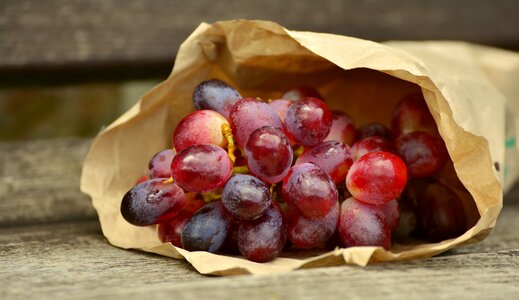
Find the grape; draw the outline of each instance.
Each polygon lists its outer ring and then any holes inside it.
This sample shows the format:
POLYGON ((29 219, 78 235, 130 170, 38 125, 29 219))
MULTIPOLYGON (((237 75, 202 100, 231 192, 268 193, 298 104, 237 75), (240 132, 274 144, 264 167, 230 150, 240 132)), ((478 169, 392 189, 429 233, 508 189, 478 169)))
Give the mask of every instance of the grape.
POLYGON ((407 178, 407 171, 404 162, 397 156, 387 152, 380 151, 376 152, 371 152, 358 159, 351 167, 346 178, 346 186, 353 197, 360 201, 370 204, 379 205, 390 201, 398 197, 405 187, 407 178))
POLYGON ((424 132, 417 131, 401 135, 395 142, 395 147, 398 154, 403 159, 407 166, 409 175, 413 177, 424 177, 431 176, 441 170, 446 163, 448 158, 448 154, 442 139, 424 132))
POLYGON ((254 176, 242 174, 237 174, 230 179, 225 186, 222 195, 222 202, 226 209, 236 217, 249 220, 257 217, 264 213, 271 203, 271 197, 269 187, 263 182, 254 176))
POLYGON ((293 160, 293 151, 287 138, 280 129, 268 126, 264 126, 253 131, 248 140, 245 146, 245 152, 247 159, 247 164, 250 172, 262 180, 269 183, 275 183, 281 181, 288 172, 293 160))
POLYGON ((391 248, 391 231, 385 216, 379 207, 358 201, 351 196, 341 204, 338 228, 339 237, 344 247, 361 246, 380 246, 388 250, 391 248))
POLYGON ((338 192, 336 186, 328 175, 316 165, 311 163, 302 163, 292 167, 287 175, 283 180, 282 195, 283 199, 290 205, 296 208, 304 217, 311 218, 322 218, 328 214, 338 200, 338 192))
POLYGON ((380 151, 391 152, 391 153, 395 152, 392 144, 388 140, 383 137, 379 136, 370 136, 358 141, 352 146, 351 151, 352 149, 353 158, 355 161, 364 155, 371 152, 380 151))
POLYGON ((233 221, 232 215, 227 212, 220 201, 215 201, 206 205, 197 211, 185 225, 184 229, 181 236, 182 247, 189 251, 207 251, 213 253, 219 250, 224 243, 233 221))
POLYGON ((417 198, 417 216, 420 229, 425 235, 427 239, 434 242, 438 242, 447 239, 454 238, 464 233, 466 229, 466 214, 462 202, 450 188, 437 183, 430 183, 423 190, 418 193, 417 198))
POLYGON ((293 104, 293 100, 281 99, 276 99, 278 100, 274 100, 267 104, 272 108, 272 109, 279 117, 282 121, 286 120, 285 119, 286 113, 287 112, 289 107, 293 104))
POLYGON ((369 123, 357 129, 357 140, 359 141, 368 137, 373 136, 380 136, 390 141, 393 139, 392 136, 391 130, 388 129, 388 128, 381 124, 377 123, 369 123))
POLYGON ((213 190, 224 185, 230 177, 232 173, 232 164, 226 152, 221 148, 214 145, 207 144, 203 145, 197 145, 189 147, 177 153, 173 159, 171 167, 172 171, 172 177, 177 184, 185 190, 192 192, 204 192, 213 190))
POLYGON ((298 143, 305 146, 309 146, 314 145, 322 141, 329 133, 332 122, 332 116, 331 112, 325 103, 321 100, 317 98, 304 98, 299 101, 293 103, 289 108, 286 115, 285 122, 286 129, 290 137, 294 139, 298 143))
POLYGON ((322 142, 310 148, 305 149, 301 155, 296 160, 295 164, 308 163, 313 163, 320 167, 323 171, 327 173, 335 183, 340 183, 344 181, 349 169, 353 163, 351 149, 346 145, 339 141, 330 141, 326 142, 322 142))
POLYGON ((339 204, 337 201, 328 214, 321 218, 306 218, 298 214, 288 221, 288 237, 295 247, 305 249, 310 249, 325 246, 326 241, 332 236, 336 229, 339 217, 339 204))
POLYGON ((401 135, 415 131, 422 131, 427 132, 433 135, 437 135, 437 128, 434 120, 429 110, 421 92, 408 95, 401 100, 396 106, 393 113, 391 123, 392 130, 394 138, 397 138, 401 135))
POLYGON ((253 131, 264 126, 271 126, 283 129, 283 124, 280 118, 269 105, 252 98, 247 98, 238 101, 233 107, 230 113, 230 118, 229 118, 233 134, 238 145, 243 148, 247 140, 253 131))
POLYGON ((401 238, 406 238, 410 236, 415 230, 417 226, 417 217, 412 205, 408 202, 410 201, 405 199, 404 200, 402 196, 399 202, 400 214, 400 219, 397 228, 394 232, 395 236, 401 238))
POLYGON ((232 87, 223 81, 216 79, 205 81, 196 86, 193 93, 193 102, 196 109, 199 110, 206 109, 216 111, 228 119, 230 111, 235 103, 236 102, 243 97, 232 87))
POLYGON ((158 229, 159 239, 164 243, 170 242, 172 244, 177 247, 182 247, 181 238, 182 233, 184 229, 185 225, 190 219, 193 215, 193 213, 188 211, 183 210, 173 218, 166 222, 158 224, 158 229))
POLYGON ((252 261, 257 262, 265 262, 274 259, 282 250, 286 240, 286 225, 284 224, 282 216, 280 212, 275 206, 271 206, 265 213, 264 215, 254 220, 245 221, 241 221, 238 232, 238 244, 239 250, 243 256, 252 261))
POLYGON ((391 231, 395 231, 397 228, 399 223, 400 217, 400 210, 398 201, 396 199, 385 203, 379 206, 386 218, 391 231))
POLYGON ((332 123, 329 134, 327 136, 324 140, 325 141, 337 140, 342 142, 350 146, 355 142, 356 136, 356 131, 354 123, 350 116, 342 112, 332 111, 332 123))
POLYGON ((157 178, 171 178, 171 164, 172 160, 176 153, 171 149, 167 149, 159 152, 153 156, 148 165, 148 175, 150 179, 157 178))
POLYGON ((311 87, 305 86, 301 86, 292 89, 284 93, 282 97, 280 98, 287 99, 297 101, 303 98, 312 97, 316 98, 323 99, 323 98, 317 90, 311 87))
POLYGON ((173 145, 178 152, 190 146, 201 144, 212 144, 217 146, 224 147, 227 145, 227 141, 222 132, 222 125, 229 125, 226 119, 220 114, 214 111, 208 110, 199 110, 189 114, 181 120, 175 129, 173 136, 173 145))
POLYGON ((238 232, 239 228, 240 220, 234 217, 224 243, 220 249, 220 251, 225 253, 232 254, 241 254, 239 253, 238 242, 238 232))
POLYGON ((123 217, 128 223, 139 226, 146 226, 156 224, 167 220, 178 213, 183 207, 185 200, 185 195, 182 189, 173 183, 165 182, 165 179, 150 179, 135 186, 128 191, 124 196, 122 200, 120 210, 123 217))

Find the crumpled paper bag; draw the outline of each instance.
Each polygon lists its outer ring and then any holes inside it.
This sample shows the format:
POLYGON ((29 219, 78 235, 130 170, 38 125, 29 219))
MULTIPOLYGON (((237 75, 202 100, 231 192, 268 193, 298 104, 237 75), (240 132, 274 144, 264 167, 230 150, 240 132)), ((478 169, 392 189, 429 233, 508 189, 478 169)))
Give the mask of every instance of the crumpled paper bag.
POLYGON ((377 262, 426 258, 463 244, 480 240, 487 236, 494 226, 502 205, 503 187, 508 187, 518 174, 518 147, 515 140, 519 127, 519 121, 514 118, 519 112, 518 86, 519 54, 460 42, 398 42, 378 43, 350 37, 320 33, 292 31, 272 22, 260 21, 234 20, 211 24, 202 23, 180 47, 170 77, 144 95, 137 104, 100 133, 94 141, 84 163, 80 189, 92 197, 104 234, 111 244, 124 248, 132 248, 189 261, 200 273, 217 275, 260 274, 289 271, 296 269, 347 264, 364 265, 377 262), (268 263, 255 263, 242 258, 202 252, 190 252, 159 241, 155 226, 139 227, 128 224, 119 213, 121 198, 143 173, 150 157, 158 151, 171 146, 172 131, 181 118, 194 109, 191 98, 194 87, 200 82, 211 78, 219 78, 233 85, 246 97, 276 98, 289 88, 305 84, 318 88, 332 109, 341 109, 353 116, 358 126, 374 120, 389 125, 392 108, 402 96, 412 91, 422 91, 453 162, 451 177, 459 183, 458 191, 474 209, 468 212, 474 225, 461 236, 438 243, 396 244, 390 252, 378 247, 356 247, 329 251, 308 251, 290 252, 268 263))

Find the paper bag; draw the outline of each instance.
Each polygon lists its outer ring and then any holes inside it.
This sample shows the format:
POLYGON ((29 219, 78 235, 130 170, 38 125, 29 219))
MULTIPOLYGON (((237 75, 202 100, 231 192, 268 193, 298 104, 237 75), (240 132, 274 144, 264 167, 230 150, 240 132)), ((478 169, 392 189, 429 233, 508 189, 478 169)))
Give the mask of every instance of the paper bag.
POLYGON ((391 42, 384 44, 338 35, 308 32, 290 31, 275 23, 263 21, 232 20, 211 25, 202 23, 180 47, 170 77, 144 95, 137 104, 99 134, 93 143, 84 163, 80 189, 91 196, 106 238, 117 247, 138 249, 188 261, 201 273, 214 275, 255 274, 282 272, 296 269, 346 264, 365 265, 369 263, 430 257, 451 248, 485 238, 494 226, 502 205, 503 186, 508 187, 517 176, 518 150, 515 139, 519 124, 514 117, 519 111, 518 98, 519 56, 515 53, 458 42, 391 42), (294 86, 309 85, 318 89, 332 109, 342 110, 353 116, 358 126, 374 120, 389 125, 392 109, 402 96, 413 91, 422 91, 452 160, 451 177, 459 186, 459 191, 473 211, 468 213, 475 224, 460 237, 437 243, 395 244, 391 252, 378 247, 355 247, 330 251, 303 251, 289 252, 269 263, 255 263, 242 258, 204 252, 189 252, 160 241, 155 226, 139 227, 131 225, 122 218, 119 210, 122 197, 142 174, 151 156, 160 150, 171 147, 171 138, 174 128, 181 118, 193 110, 192 91, 199 82, 213 78, 221 79, 236 87, 243 97, 275 98, 294 86))

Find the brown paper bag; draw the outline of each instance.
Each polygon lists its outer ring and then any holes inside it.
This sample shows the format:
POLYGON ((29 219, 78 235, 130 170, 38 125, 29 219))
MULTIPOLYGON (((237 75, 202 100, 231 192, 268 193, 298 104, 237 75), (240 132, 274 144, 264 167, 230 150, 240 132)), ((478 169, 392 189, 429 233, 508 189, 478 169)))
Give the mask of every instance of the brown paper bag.
POLYGON ((430 257, 451 248, 485 238, 494 226, 502 204, 502 185, 509 186, 519 169, 509 157, 517 157, 517 147, 512 140, 519 128, 519 123, 512 117, 519 112, 517 101, 518 87, 509 77, 518 78, 519 56, 514 53, 457 42, 392 42, 384 44, 338 35, 291 31, 271 22, 236 20, 200 25, 180 47, 172 72, 168 79, 144 95, 137 104, 99 134, 93 143, 84 164, 80 189, 91 196, 105 236, 115 246, 142 250, 189 261, 200 273, 218 275, 275 273, 302 268, 348 264, 365 265, 369 263, 430 257), (411 91, 422 91, 453 162, 453 179, 461 181, 460 192, 475 209, 472 216, 474 226, 457 238, 441 242, 395 245, 392 252, 376 247, 356 247, 325 252, 302 252, 289 253, 268 263, 258 264, 242 258, 199 252, 190 252, 159 241, 155 226, 139 227, 128 224, 119 213, 121 198, 142 174, 149 158, 158 151, 171 146, 172 133, 178 121, 194 109, 191 99, 194 88, 200 81, 218 77, 236 87, 242 95, 250 97, 277 98, 285 90, 303 84, 314 86, 321 92, 332 109, 340 109, 352 115, 358 125, 375 120, 389 125, 391 110, 400 98, 411 91))

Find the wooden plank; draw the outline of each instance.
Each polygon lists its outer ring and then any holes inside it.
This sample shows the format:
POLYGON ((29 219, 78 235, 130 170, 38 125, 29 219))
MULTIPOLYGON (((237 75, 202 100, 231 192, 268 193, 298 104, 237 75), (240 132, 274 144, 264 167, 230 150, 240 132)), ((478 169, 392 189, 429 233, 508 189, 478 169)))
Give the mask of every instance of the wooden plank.
POLYGON ((90 199, 79 191, 79 184, 82 162, 91 140, 87 139, 69 139, 44 140, 25 142, 0 143, 0 227, 21 224, 86 219, 92 219, 96 217, 96 213, 92 207, 90 199))
POLYGON ((463 0, 457 1, 441 0, 432 2, 408 0, 400 1, 344 1, 328 0, 302 3, 296 0, 216 1, 205 0, 193 1, 98 0, 88 1, 73 0, 69 1, 59 0, 38 1, 32 0, 0 1, 0 31, 2 35, 0 42, 0 69, 2 79, 8 80, 14 77, 24 80, 31 76, 40 76, 42 80, 52 78, 48 72, 75 69, 74 75, 81 76, 83 70, 102 76, 114 72, 120 75, 130 73, 136 76, 156 74, 162 76, 170 70, 173 59, 180 44, 202 21, 211 22, 236 18, 273 20, 291 29, 338 33, 376 40, 401 39, 421 40, 426 39, 458 39, 515 49, 519 49, 519 19, 515 14, 519 9, 519 2, 512 0, 501 0, 490 2, 483 0, 463 0))
POLYGON ((461 298, 512 299, 519 294, 519 239, 515 231, 519 224, 519 205, 510 205, 504 210, 495 230, 489 238, 476 245, 469 245, 434 258, 414 261, 373 265, 366 267, 330 267, 264 276, 246 276, 219 278, 200 275, 185 262, 140 252, 123 250, 110 246, 102 236, 97 221, 91 221, 0 229, 0 299, 36 297, 48 299, 59 298, 160 298, 173 297, 177 299, 266 299, 345 299, 373 299, 400 299, 404 295, 418 298, 451 299, 461 298))

